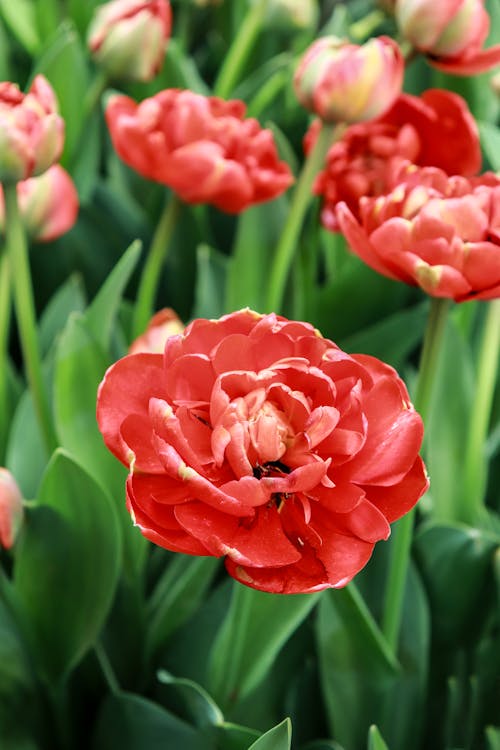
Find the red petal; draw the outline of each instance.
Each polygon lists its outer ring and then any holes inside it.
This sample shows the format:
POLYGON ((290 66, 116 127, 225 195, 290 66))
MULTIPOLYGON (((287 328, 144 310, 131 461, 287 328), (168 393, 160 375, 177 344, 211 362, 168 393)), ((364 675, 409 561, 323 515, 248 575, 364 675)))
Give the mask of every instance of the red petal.
POLYGON ((367 499, 381 511, 390 523, 396 521, 411 509, 428 488, 429 482, 422 459, 418 456, 413 465, 405 477, 392 487, 365 487, 367 499))

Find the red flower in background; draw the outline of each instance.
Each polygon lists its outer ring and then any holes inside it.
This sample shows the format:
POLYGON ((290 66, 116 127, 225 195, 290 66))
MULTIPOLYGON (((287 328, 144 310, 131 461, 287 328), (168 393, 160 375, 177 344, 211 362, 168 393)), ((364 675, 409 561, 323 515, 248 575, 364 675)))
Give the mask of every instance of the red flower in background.
POLYGON ((167 338, 172 335, 182 333, 185 327, 183 323, 172 308, 163 308, 152 317, 147 327, 146 331, 133 341, 128 350, 128 354, 145 353, 162 353, 164 349, 167 338))
POLYGON ((390 278, 419 286, 431 296, 451 298, 458 302, 474 299, 491 299, 500 297, 500 179, 491 173, 478 178, 451 177, 436 168, 405 167, 392 193, 376 198, 360 199, 360 221, 356 219, 345 203, 338 206, 337 216, 341 229, 354 253, 375 270, 390 278))
MULTIPOLYGON (((435 166, 450 174, 469 176, 477 173, 481 166, 481 154, 478 130, 474 119, 462 97, 445 90, 430 89, 418 97, 403 93, 386 114, 375 120, 351 126, 340 140, 329 149, 326 168, 317 178, 314 191, 323 198, 321 218, 324 226, 331 231, 340 231, 336 216, 336 205, 343 200, 358 219, 360 197, 382 195, 394 188, 394 178, 399 172, 402 163, 409 161, 420 166, 435 166)), ((310 151, 316 137, 319 121, 315 121, 305 137, 305 150, 310 151)))
POLYGON ((396 21, 403 36, 418 50, 426 54, 430 64, 443 71, 458 75, 472 75, 489 70, 500 63, 500 44, 486 49, 482 49, 489 33, 490 19, 484 7, 484 0, 405 0, 396 0, 394 9, 396 21))
POLYGON ((126 96, 111 97, 106 110, 106 117, 113 144, 121 158, 144 177, 167 185, 187 203, 209 203, 228 213, 238 213, 254 204, 273 199, 285 191, 294 180, 287 164, 279 159, 271 131, 263 129, 254 118, 244 119, 245 105, 240 101, 227 101, 214 97, 207 97, 185 90, 168 89, 138 104, 126 96))
POLYGON ((168 338, 164 354, 127 355, 108 370, 98 392, 97 420, 107 446, 130 470, 127 485, 127 507, 145 537, 170 550, 197 555, 226 556, 226 568, 233 577, 251 587, 271 592, 298 593, 344 586, 367 562, 377 541, 389 537, 390 523, 406 513, 426 490, 428 482, 419 452, 423 433, 422 421, 410 403, 405 386, 393 369, 373 357, 346 354, 309 325, 272 315, 260 315, 247 309, 216 320, 194 320, 181 335, 168 338))

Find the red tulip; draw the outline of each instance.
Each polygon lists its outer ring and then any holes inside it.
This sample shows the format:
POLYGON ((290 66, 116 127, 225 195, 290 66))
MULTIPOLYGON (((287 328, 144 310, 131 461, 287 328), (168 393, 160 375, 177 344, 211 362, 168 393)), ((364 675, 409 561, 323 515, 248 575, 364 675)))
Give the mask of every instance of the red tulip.
POLYGON ((13 476, 7 469, 2 467, 0 470, 0 546, 9 549, 13 546, 21 525, 24 514, 22 496, 18 486, 13 476))
POLYGON ((64 140, 64 122, 57 113, 57 106, 54 93, 48 81, 41 75, 37 74, 27 94, 23 94, 15 84, 8 82, 0 82, 0 183, 15 182, 41 174, 60 158, 64 140))
POLYGON ((163 63, 166 48, 171 32, 171 9, 168 0, 115 0, 98 6, 88 32, 88 45, 96 62, 112 77, 144 81, 149 81, 158 73, 163 63))
MULTIPOLYGON (((433 89, 424 92, 420 97, 402 94, 386 114, 375 120, 351 126, 339 141, 332 146, 328 154, 326 168, 316 179, 315 192, 323 197, 322 223, 328 230, 339 231, 335 208, 340 201, 345 201, 353 214, 359 219, 359 201, 361 197, 381 195, 392 190, 394 176, 403 162, 409 161, 421 166, 435 166, 450 174, 469 176, 478 173, 482 161, 478 130, 466 103, 461 97, 446 90, 433 89)), ((314 142, 319 121, 315 121, 306 136, 305 146, 308 151, 314 142)))
POLYGON ((396 20, 402 34, 418 50, 426 54, 430 63, 435 67, 446 72, 459 75, 471 75, 486 71, 500 63, 500 44, 484 50, 483 46, 489 32, 490 22, 489 16, 484 7, 484 0, 406 0, 396 0, 395 11, 396 20))
POLYGON ((431 296, 451 298, 458 302, 474 299, 491 299, 500 297, 500 179, 491 174, 478 178, 449 177, 441 170, 411 166, 391 193, 377 198, 360 199, 361 220, 357 221, 345 203, 338 204, 337 215, 340 227, 352 249, 364 262, 385 276, 419 286, 431 296))
POLYGON ((138 104, 126 96, 111 97, 106 110, 106 118, 114 146, 122 159, 145 177, 167 185, 187 203, 210 203, 229 213, 238 213, 252 205, 275 198, 289 187, 293 180, 288 164, 279 160, 272 132, 262 129, 255 119, 244 119, 245 105, 240 101, 227 101, 214 97, 207 97, 185 90, 168 89, 138 104))
MULTIPOLYGON (((74 184, 68 173, 59 165, 53 165, 43 175, 23 181, 17 183, 18 204, 22 220, 29 236, 37 242, 50 242, 69 231, 76 222, 79 206, 78 195, 74 184)), ((0 185, 0 229, 4 224, 4 207, 3 192, 0 185)))
POLYGON ((251 587, 277 593, 299 593, 344 586, 366 564, 377 541, 389 537, 390 523, 409 511, 429 485, 419 453, 423 432, 421 417, 413 410, 404 384, 391 367, 370 356, 346 354, 308 324, 243 310, 216 320, 194 320, 182 334, 168 338, 164 354, 127 355, 108 370, 98 392, 97 420, 107 446, 130 470, 127 485, 127 508, 144 536, 169 550, 196 555, 225 556, 227 569, 234 578, 251 587))
POLYGON ((319 116, 323 121, 353 123, 365 121, 383 114, 400 94, 403 80, 404 62, 398 44, 388 37, 372 38, 362 46, 351 44, 332 35, 319 39, 310 46, 300 61, 294 77, 294 86, 297 97, 303 106, 319 116))
POLYGON ((169 308, 164 308, 156 313, 151 319, 145 332, 135 339, 129 348, 129 354, 144 353, 163 353, 166 341, 168 337, 176 334, 182 333, 184 329, 184 325, 175 312, 169 308))

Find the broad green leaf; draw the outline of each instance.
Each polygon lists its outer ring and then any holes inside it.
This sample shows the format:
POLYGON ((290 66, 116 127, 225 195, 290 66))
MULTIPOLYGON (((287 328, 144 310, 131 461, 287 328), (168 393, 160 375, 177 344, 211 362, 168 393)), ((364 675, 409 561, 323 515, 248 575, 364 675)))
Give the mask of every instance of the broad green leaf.
POLYGON ((124 750, 216 750, 214 740, 199 730, 195 729, 160 706, 145 698, 131 693, 121 693, 107 698, 99 715, 94 740, 91 746, 92 750, 109 750, 113 748, 124 750))
POLYGON ((35 0, 35 11, 36 25, 41 39, 46 39, 51 37, 56 31, 61 21, 61 4, 56 0, 35 0))
POLYGON ((235 310, 247 306, 259 312, 264 309, 264 297, 269 275, 270 258, 278 240, 286 217, 287 203, 283 197, 274 201, 253 207, 242 213, 239 218, 233 254, 229 261, 228 268, 225 306, 227 310, 235 310))
POLYGON ((274 660, 286 642, 317 603, 319 597, 315 594, 297 595, 281 595, 264 593, 235 583, 233 587, 233 595, 230 608, 219 631, 210 655, 210 666, 208 675, 209 691, 223 707, 239 702, 255 687, 263 680, 272 668, 274 660))
POLYGON ((227 271, 227 257, 205 244, 197 246, 197 277, 195 292, 195 302, 192 317, 217 318, 226 312, 224 308, 224 293, 227 271))
POLYGON ((497 125, 487 122, 479 122, 478 124, 482 147, 486 157, 493 170, 500 170, 500 130, 497 125))
POLYGON ((14 575, 14 585, 21 602, 34 652, 41 673, 50 682, 55 683, 66 675, 96 640, 112 603, 118 575, 121 556, 118 520, 111 501, 98 484, 67 454, 59 449, 54 455, 43 478, 38 497, 38 505, 30 514, 16 552, 14 575))
POLYGON ((33 690, 33 675, 26 650, 22 640, 21 634, 16 627, 15 622, 4 601, 0 598, 0 737, 7 733, 7 728, 12 726, 13 714, 23 709, 31 698, 30 694, 33 690))
POLYGON ((303 746, 301 746, 300 750, 344 750, 344 748, 338 743, 332 740, 317 740, 307 744, 303 746))
POLYGON ((55 38, 51 40, 49 45, 37 61, 33 74, 43 73, 52 85, 57 96, 60 113, 65 122, 65 143, 61 163, 65 166, 69 164, 72 155, 78 146, 79 139, 84 125, 84 107, 88 84, 87 58, 78 35, 71 23, 67 22, 61 25, 55 38))
POLYGON ((10 46, 9 44, 10 38, 4 24, 0 18, 0 80, 4 81, 11 80, 10 64, 9 57, 10 46))
POLYGON ((491 576, 492 555, 499 542, 498 538, 485 532, 459 524, 430 523, 419 530, 415 538, 415 550, 430 602, 436 636, 441 642, 451 646, 474 634, 481 625, 482 616, 488 604, 487 594, 491 576))
POLYGON ((488 726, 485 731, 487 743, 488 743, 488 750, 500 750, 500 727, 488 726))
POLYGON ((223 715, 218 707, 206 691, 199 685, 191 680, 175 677, 165 670, 158 671, 158 679, 160 683, 171 690, 168 692, 174 693, 183 707, 182 716, 189 721, 189 723, 201 728, 209 726, 223 725, 223 715))
POLYGON ((35 8, 30 0, 18 0, 14 3, 10 0, 0 0, 0 13, 6 25, 15 37, 27 51, 32 55, 36 54, 40 46, 40 39, 37 31, 35 11, 35 8))
POLYGON ((72 275, 55 293, 47 305, 40 320, 39 327, 39 339, 42 355, 46 353, 53 344, 56 338, 61 332, 66 324, 69 315, 73 312, 82 312, 85 308, 85 294, 81 279, 78 275, 72 275))
POLYGON ((197 609, 211 583, 220 563, 216 558, 204 557, 190 557, 179 554, 172 559, 155 588, 148 604, 148 619, 149 625, 147 635, 148 640, 147 649, 149 653, 154 654, 166 641, 171 633, 186 621, 197 609))
POLYGON ((161 78, 166 81, 169 87, 186 88, 196 93, 204 95, 210 95, 210 90, 200 75, 196 67, 191 56, 187 55, 183 52, 177 39, 170 39, 169 45, 161 75, 161 78))
POLYGON ((22 395, 24 387, 9 358, 8 357, 3 371, 0 376, 4 380, 0 387, 0 465, 6 465, 6 454, 12 428, 12 421, 22 395))
POLYGON ((85 315, 86 323, 96 342, 101 346, 104 351, 108 351, 113 327, 119 308, 123 293, 140 257, 142 244, 137 239, 129 247, 115 266, 90 305, 85 315))
POLYGON ((264 734, 251 745, 249 750, 290 750, 291 746, 291 723, 289 719, 285 719, 282 723, 271 729, 264 734))
POLYGON ((257 730, 251 729, 234 724, 230 722, 225 722, 216 728, 217 744, 217 750, 247 750, 255 740, 259 738, 260 734, 257 730))
POLYGON ((376 725, 372 725, 369 730, 368 735, 368 750, 388 750, 388 747, 381 735, 379 730, 376 725))
POLYGON ((327 716, 332 735, 349 750, 364 750, 369 726, 378 721, 383 714, 388 694, 400 671, 381 633, 357 590, 351 584, 343 589, 324 592, 318 606, 317 638, 320 673, 327 716))

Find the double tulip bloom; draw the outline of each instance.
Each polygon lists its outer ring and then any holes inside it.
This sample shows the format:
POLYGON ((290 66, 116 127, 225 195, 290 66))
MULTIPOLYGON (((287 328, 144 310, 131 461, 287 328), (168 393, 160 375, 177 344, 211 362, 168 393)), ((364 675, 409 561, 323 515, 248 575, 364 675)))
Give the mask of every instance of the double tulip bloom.
POLYGON ((450 177, 440 170, 429 167, 420 169, 412 165, 402 169, 397 185, 389 194, 360 200, 360 220, 356 219, 347 206, 341 203, 337 209, 337 216, 341 229, 354 252, 366 263, 378 272, 393 279, 419 286, 431 296, 451 298, 458 302, 474 299, 486 300, 500 297, 500 179, 491 174, 469 179, 458 176, 450 177))
POLYGON ((10 183, 20 181, 43 173, 60 158, 64 140, 64 123, 57 111, 57 105, 54 93, 47 80, 41 75, 37 74, 27 94, 22 93, 16 84, 8 82, 0 82, 0 183, 10 183))
POLYGON ((141 81, 149 81, 158 73, 163 63, 166 47, 171 33, 171 9, 168 0, 113 0, 98 7, 89 28, 88 37, 88 45, 95 62, 106 71, 111 78, 124 78, 141 81))
POLYGON ((287 189, 294 180, 287 164, 279 159, 271 130, 262 129, 254 118, 245 118, 245 104, 240 101, 225 101, 216 97, 206 97, 187 90, 167 89, 139 104, 125 96, 111 97, 106 110, 106 118, 114 147, 123 161, 145 177, 168 186, 186 203, 209 203, 228 213, 238 213, 252 205, 275 198, 287 189))
POLYGON ((418 50, 426 55, 432 65, 446 72, 459 75, 473 75, 490 69, 500 63, 500 44, 483 50, 483 46, 489 32, 490 22, 489 16, 484 7, 484 0, 396 0, 394 9, 396 21, 403 36, 418 50))
POLYGON ((332 35, 321 38, 312 44, 301 59, 294 76, 294 86, 297 97, 303 106, 320 117, 326 123, 352 123, 365 121, 379 116, 391 106, 401 90, 404 71, 404 61, 398 45, 388 37, 373 38, 363 45, 354 45, 332 35))
MULTIPOLYGON (((470 176, 479 172, 482 159, 477 125, 462 97, 445 90, 433 89, 425 92, 419 97, 402 93, 388 112, 375 120, 351 126, 329 150, 325 168, 317 178, 314 190, 323 200, 321 216, 323 226, 332 231, 338 231, 336 208, 339 202, 344 201, 355 216, 359 219, 359 202, 362 197, 380 195, 390 191, 402 163, 411 162, 419 166, 436 166, 450 175, 470 176)), ((315 121, 305 138, 305 151, 311 150, 317 134, 319 121, 315 121)))
POLYGON ((246 309, 215 320, 194 320, 181 335, 168 337, 163 355, 142 353, 125 356, 108 370, 98 392, 97 420, 107 446, 130 471, 127 482, 127 507, 144 536, 167 549, 188 554, 224 557, 229 574, 250 587, 276 593, 300 593, 344 586, 367 562, 377 541, 389 537, 391 523, 408 511, 427 488, 428 480, 419 453, 423 432, 422 420, 412 407, 405 386, 392 368, 371 356, 348 355, 306 323, 289 321, 273 314, 261 315, 246 309))

